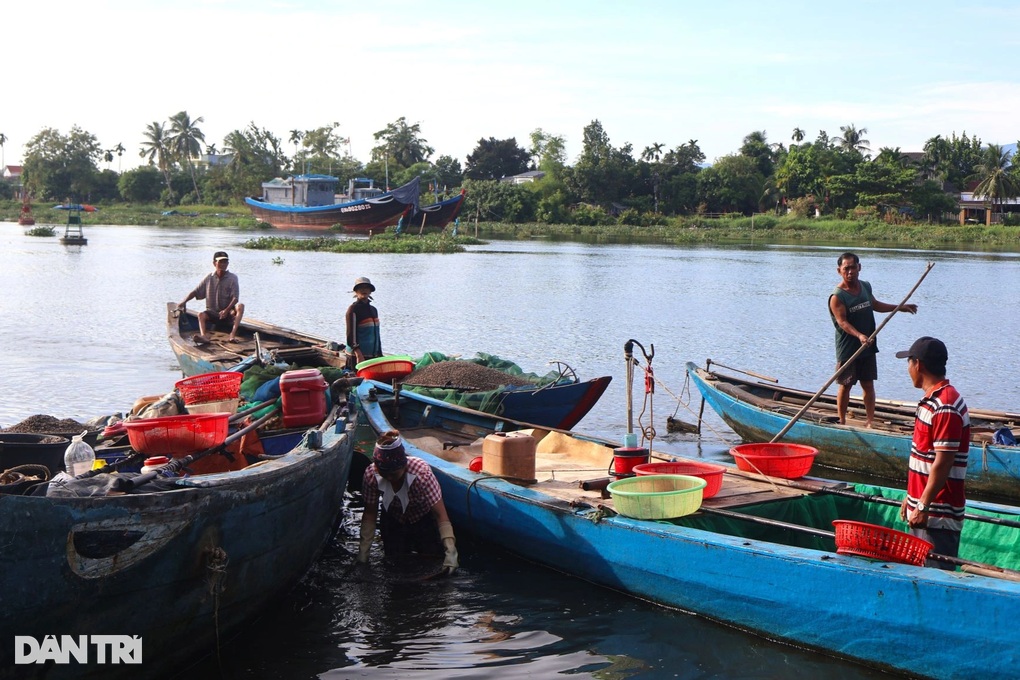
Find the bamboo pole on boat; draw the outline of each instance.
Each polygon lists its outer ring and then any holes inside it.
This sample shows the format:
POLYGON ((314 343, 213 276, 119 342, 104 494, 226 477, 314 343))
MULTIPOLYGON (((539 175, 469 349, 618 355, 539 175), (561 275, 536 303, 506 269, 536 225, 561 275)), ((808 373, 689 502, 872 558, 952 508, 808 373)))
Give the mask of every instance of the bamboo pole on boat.
POLYGON ((826 382, 770 441, 772 443, 776 442, 784 436, 810 407, 838 377, 844 367, 854 361, 866 348, 870 346, 879 333, 890 320, 897 314, 900 309, 910 298, 923 281, 934 265, 935 261, 930 261, 918 281, 897 306, 878 326, 868 339, 867 343, 863 344, 844 365, 837 369, 835 373, 826 382))
POLYGON ((750 371, 734 368, 720 363, 708 358, 706 361, 706 370, 711 371, 711 366, 714 365, 728 370, 737 372, 777 384, 780 381, 776 378, 750 371))

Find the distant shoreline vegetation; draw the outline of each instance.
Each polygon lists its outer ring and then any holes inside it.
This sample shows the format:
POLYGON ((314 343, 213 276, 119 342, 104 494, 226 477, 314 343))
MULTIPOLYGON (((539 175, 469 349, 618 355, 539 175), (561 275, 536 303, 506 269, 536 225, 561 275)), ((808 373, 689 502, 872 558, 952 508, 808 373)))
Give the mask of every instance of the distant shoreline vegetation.
MULTIPOLYGON (((455 239, 450 225, 443 234, 422 236, 406 233, 397 238, 392 228, 371 238, 340 239, 335 231, 315 238, 296 238, 284 230, 275 230, 237 208, 190 206, 195 215, 178 214, 166 215, 159 205, 114 205, 86 215, 85 228, 107 224, 179 227, 229 227, 247 229, 262 235, 245 246, 265 250, 318 250, 340 252, 458 252, 481 239, 523 239, 544 238, 592 243, 707 244, 789 244, 932 249, 997 250, 1020 253, 1020 226, 960 224, 891 223, 873 214, 852 219, 814 218, 760 214, 750 217, 740 215, 669 217, 656 216, 655 224, 620 224, 629 217, 624 213, 611 224, 584 225, 479 221, 476 234, 475 222, 462 218, 455 239)), ((48 207, 33 208, 37 224, 63 226, 66 222, 66 213, 48 207)), ((21 206, 17 201, 0 201, 0 220, 16 223, 21 206)))

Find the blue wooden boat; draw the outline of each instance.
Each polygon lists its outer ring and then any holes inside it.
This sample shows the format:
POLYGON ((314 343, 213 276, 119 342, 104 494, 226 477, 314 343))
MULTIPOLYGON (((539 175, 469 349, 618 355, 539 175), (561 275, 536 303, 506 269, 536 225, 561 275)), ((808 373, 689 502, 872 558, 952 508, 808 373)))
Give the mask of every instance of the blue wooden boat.
MULTIPOLYGON (((783 437, 783 441, 806 444, 818 448, 817 465, 903 482, 907 471, 916 403, 887 400, 878 400, 873 428, 865 428, 863 401, 851 398, 846 425, 839 425, 834 395, 823 395, 797 421, 783 437)), ((709 406, 745 441, 769 441, 783 429, 814 394, 766 382, 748 380, 701 368, 692 363, 687 363, 687 374, 709 406)), ((1015 428, 1020 414, 970 409, 972 439, 966 481, 968 493, 1011 502, 1020 502, 1020 447, 994 444, 994 433, 1002 427, 1015 428)))
POLYGON ((341 224, 345 231, 363 233, 384 231, 387 226, 396 225, 402 215, 414 212, 418 206, 420 176, 392 191, 384 191, 373 186, 355 189, 353 179, 349 199, 336 204, 335 195, 338 178, 326 175, 299 175, 287 180, 276 180, 263 184, 263 196, 258 198, 245 197, 245 201, 256 219, 280 229, 326 230, 341 224))
MULTIPOLYGON (((264 363, 281 361, 304 367, 345 367, 345 358, 339 354, 340 345, 328 339, 260 321, 244 318, 237 335, 238 343, 226 342, 228 334, 216 331, 209 333, 210 342, 197 346, 193 339, 198 332, 197 312, 190 310, 180 313, 175 302, 167 305, 167 334, 172 349, 185 376, 227 370, 242 370, 256 363, 259 357, 264 363)), ((553 384, 540 387, 530 386, 508 386, 488 400, 485 409, 509 418, 565 429, 575 426, 601 398, 611 381, 611 376, 602 376, 582 381, 569 371, 567 376, 553 384)))
POLYGON ((92 478, 67 482, 59 495, 0 495, 0 564, 2 603, 0 614, 0 677, 106 677, 117 671, 154 678, 184 668, 224 644, 286 594, 307 571, 333 533, 341 509, 352 456, 354 419, 342 392, 322 425, 307 430, 289 451, 234 471, 184 477, 162 478, 124 494, 110 494, 111 484, 138 478, 128 474, 98 474, 92 478), (98 664, 95 648, 89 649, 88 663, 16 665, 15 636, 30 636, 41 645, 46 636, 140 636, 142 651, 141 665, 98 664))
POLYGON ((414 213, 405 215, 398 224, 398 231, 410 234, 435 233, 442 232, 448 224, 456 218, 460 211, 466 198, 466 191, 462 190, 458 195, 426 206, 422 206, 414 213))
MULTIPOLYGON (((1020 583, 964 571, 954 572, 836 554, 834 541, 823 532, 838 518, 893 526, 898 511, 896 490, 808 479, 787 481, 728 470, 719 494, 704 501, 699 512, 679 519, 647 521, 616 515, 614 501, 579 486, 589 476, 604 474, 613 456, 613 444, 575 433, 533 427, 404 392, 396 402, 388 386, 367 381, 356 389, 362 415, 374 433, 399 428, 409 454, 428 461, 442 485, 445 504, 457 529, 537 563, 643 599, 693 612, 758 634, 883 669, 935 678, 980 678, 1016 675, 1020 654, 1010 623, 1020 616, 1020 583), (469 470, 469 461, 480 453, 485 435, 523 429, 538 439, 534 483, 525 485, 469 470), (859 498, 886 494, 894 506, 859 498)), ((983 569, 972 562, 995 563, 990 572, 1010 577, 996 568, 1016 569, 1020 559, 1014 547, 1020 542, 1016 508, 976 504, 970 510, 1006 519, 1008 527, 967 520, 960 562, 974 572, 983 569)))

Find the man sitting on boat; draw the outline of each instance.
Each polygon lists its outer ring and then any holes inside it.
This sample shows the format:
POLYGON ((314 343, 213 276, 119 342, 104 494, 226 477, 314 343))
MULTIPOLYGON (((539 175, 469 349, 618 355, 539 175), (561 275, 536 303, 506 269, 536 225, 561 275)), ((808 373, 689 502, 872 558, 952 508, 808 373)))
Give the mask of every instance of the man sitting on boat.
POLYGON ((214 271, 205 277, 195 289, 178 305, 182 310, 190 299, 206 300, 206 310, 198 314, 199 334, 194 337, 197 343, 210 342, 206 329, 230 328, 229 342, 238 342, 236 335, 244 314, 244 305, 239 302, 239 281, 235 274, 227 271, 230 259, 225 251, 217 251, 213 256, 214 271))
POLYGON ((363 477, 363 489, 364 507, 361 524, 359 553, 357 559, 359 563, 367 563, 374 538, 379 511, 380 501, 383 509, 380 525, 385 555, 390 558, 406 556, 415 553, 425 556, 444 556, 443 569, 448 575, 459 567, 454 532, 443 501, 441 488, 428 463, 418 457, 407 457, 399 432, 391 429, 378 437, 373 454, 373 463, 368 466, 363 477))

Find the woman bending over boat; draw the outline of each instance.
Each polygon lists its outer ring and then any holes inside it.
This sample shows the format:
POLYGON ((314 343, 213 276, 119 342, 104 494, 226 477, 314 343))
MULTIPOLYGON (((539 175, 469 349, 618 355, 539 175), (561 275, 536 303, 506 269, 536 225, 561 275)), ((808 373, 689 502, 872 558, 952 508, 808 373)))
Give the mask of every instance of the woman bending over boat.
POLYGON ((407 457, 399 432, 391 429, 378 437, 373 454, 373 461, 363 475, 363 488, 364 508, 361 524, 358 563, 368 562, 378 520, 386 558, 401 557, 416 553, 423 556, 444 557, 443 568, 447 575, 457 569, 459 565, 453 529, 443 500, 440 486, 428 463, 418 457, 407 457), (380 503, 383 511, 379 519, 380 503))

